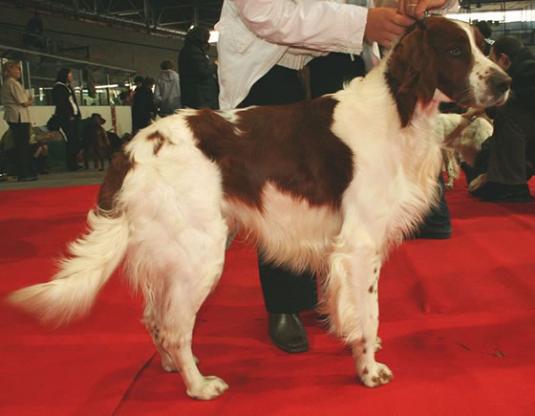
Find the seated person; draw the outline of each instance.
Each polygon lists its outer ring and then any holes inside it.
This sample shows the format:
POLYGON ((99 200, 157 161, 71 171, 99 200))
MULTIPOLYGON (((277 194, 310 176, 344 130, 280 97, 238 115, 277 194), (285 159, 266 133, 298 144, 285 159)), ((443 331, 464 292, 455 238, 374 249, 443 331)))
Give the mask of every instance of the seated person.
MULTIPOLYGON (((45 126, 32 126, 30 132, 30 139, 29 144, 32 157, 32 166, 35 172, 41 174, 49 174, 48 159, 48 142, 64 142, 64 136, 58 131, 51 131, 45 126)), ((13 139, 11 131, 8 129, 0 139, 0 173, 9 176, 16 177, 16 157, 13 139)))
MULTIPOLYGON (((40 174, 49 174, 48 160, 48 141, 58 140, 59 131, 50 131, 45 127, 32 127, 30 135, 30 146, 34 171, 40 174)), ((63 140, 62 136, 60 136, 60 140, 63 140)))
POLYGON ((512 90, 510 100, 503 106, 495 109, 493 135, 483 144, 481 152, 477 156, 475 168, 478 176, 470 182, 469 189, 472 195, 486 201, 500 201, 523 202, 532 200, 527 183, 534 173, 535 159, 535 58, 531 53, 518 39, 511 37, 502 37, 493 44, 489 57, 508 73, 512 79, 512 90))

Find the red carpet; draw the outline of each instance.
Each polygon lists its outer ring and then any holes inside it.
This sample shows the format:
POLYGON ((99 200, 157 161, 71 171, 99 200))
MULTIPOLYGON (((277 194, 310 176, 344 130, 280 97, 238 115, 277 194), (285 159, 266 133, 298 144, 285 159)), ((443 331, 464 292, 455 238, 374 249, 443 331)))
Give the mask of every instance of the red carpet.
MULTIPOLYGON (((40 328, 33 320, 0 303, 0 415, 290 415, 352 415, 372 412, 376 415, 535 415, 535 204, 498 204, 475 202, 461 188, 447 194, 455 231, 452 239, 445 241, 417 240, 408 242, 394 252, 384 268, 380 289, 381 317, 380 333, 385 348, 377 357, 392 368, 396 379, 389 385, 371 390, 357 383, 349 351, 317 325, 313 313, 305 318, 312 348, 307 354, 289 355, 278 351, 268 341, 253 249, 237 242, 228 253, 225 272, 218 290, 212 295, 199 316, 194 346, 203 373, 220 375, 232 388, 213 402, 197 402, 187 398, 179 375, 163 373, 148 335, 140 324, 141 300, 130 295, 124 280, 115 277, 101 294, 90 318, 56 331, 40 328)), ((86 212, 96 198, 96 186, 0 192, 2 210, 0 216, 1 297, 21 286, 46 280, 54 273, 54 259, 84 227, 86 212)))

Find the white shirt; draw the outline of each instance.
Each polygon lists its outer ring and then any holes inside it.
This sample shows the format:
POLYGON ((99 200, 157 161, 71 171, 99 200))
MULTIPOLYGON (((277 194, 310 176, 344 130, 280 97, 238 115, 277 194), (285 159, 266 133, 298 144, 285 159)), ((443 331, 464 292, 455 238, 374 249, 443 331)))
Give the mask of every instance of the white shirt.
POLYGON ((323 1, 317 0, 224 0, 220 21, 215 25, 219 33, 218 49, 220 92, 219 100, 221 109, 235 108, 247 95, 252 85, 278 63, 294 69, 301 69, 309 60, 323 52, 337 52, 361 54, 364 47, 364 32, 367 16, 367 8, 347 4, 342 0, 323 1))
POLYGON ((70 104, 73 111, 73 116, 77 116, 80 112, 79 108, 73 96, 71 88, 66 84, 59 81, 55 83, 61 85, 67 89, 69 95, 68 96, 69 104, 70 104))
MULTIPOLYGON (((235 108, 248 94, 253 84, 277 64, 296 70, 303 68, 312 58, 330 52, 340 52, 361 55, 368 70, 379 60, 379 50, 376 43, 370 44, 364 41, 364 33, 368 12, 367 8, 348 3, 361 3, 373 8, 375 0, 224 0, 220 20, 215 27, 219 32, 218 51, 218 72, 220 87, 219 103, 221 109, 235 108)), ((458 4, 457 0, 448 0, 442 10, 456 8, 458 4)), ((376 0, 378 6, 395 6, 394 0, 376 0)))
POLYGON ((1 101, 4 107, 4 118, 7 122, 16 123, 30 123, 30 115, 29 108, 23 105, 25 103, 29 100, 29 95, 27 91, 25 91, 19 81, 11 77, 7 77, 4 82, 1 92, 1 101))

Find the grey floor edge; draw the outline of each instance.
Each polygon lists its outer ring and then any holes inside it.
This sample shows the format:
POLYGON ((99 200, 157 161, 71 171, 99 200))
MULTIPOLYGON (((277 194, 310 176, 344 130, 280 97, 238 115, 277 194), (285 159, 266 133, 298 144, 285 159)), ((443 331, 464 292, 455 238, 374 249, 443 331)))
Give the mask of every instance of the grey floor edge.
POLYGON ((38 180, 30 182, 17 182, 16 178, 0 178, 0 191, 7 190, 40 189, 38 188, 52 188, 72 186, 87 185, 101 184, 105 175, 105 171, 87 170, 82 169, 74 172, 57 172, 44 175, 40 175, 38 180))

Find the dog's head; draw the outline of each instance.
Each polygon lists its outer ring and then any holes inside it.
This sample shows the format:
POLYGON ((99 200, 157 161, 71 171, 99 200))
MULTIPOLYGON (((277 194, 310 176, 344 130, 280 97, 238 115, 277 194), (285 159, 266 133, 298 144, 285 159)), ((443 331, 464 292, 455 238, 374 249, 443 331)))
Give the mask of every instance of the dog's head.
POLYGON ((93 113, 91 116, 91 120, 95 126, 101 126, 105 124, 106 122, 106 120, 102 118, 102 116, 98 113, 93 113))
POLYGON ((511 83, 510 77, 497 65, 485 56, 482 51, 484 40, 478 30, 463 22, 449 20, 443 17, 433 16, 419 22, 410 28, 395 46, 387 59, 386 79, 397 104, 403 128, 409 124, 417 103, 427 104, 437 98, 444 101, 453 101, 464 107, 486 107, 504 104, 508 97, 511 83))

